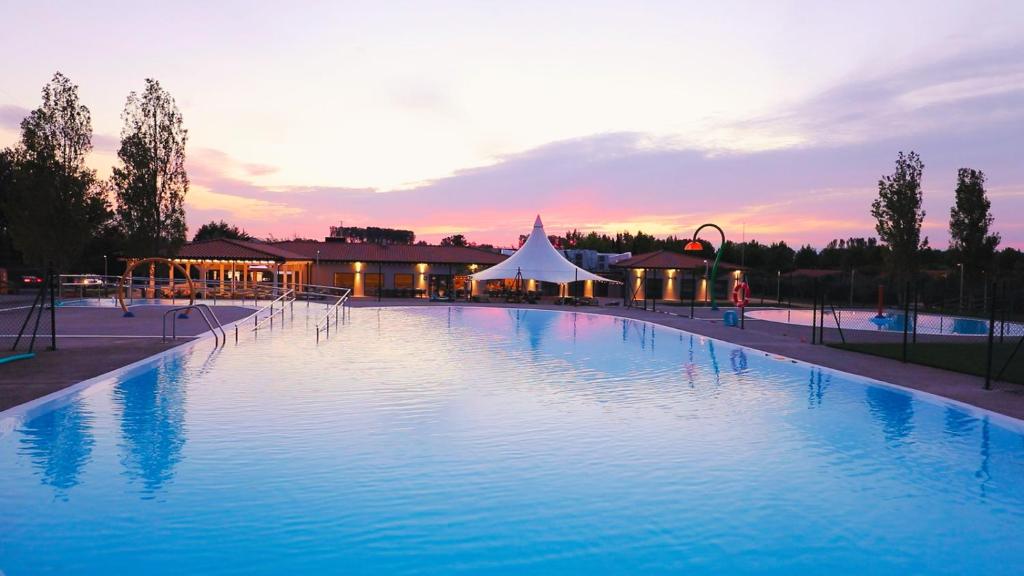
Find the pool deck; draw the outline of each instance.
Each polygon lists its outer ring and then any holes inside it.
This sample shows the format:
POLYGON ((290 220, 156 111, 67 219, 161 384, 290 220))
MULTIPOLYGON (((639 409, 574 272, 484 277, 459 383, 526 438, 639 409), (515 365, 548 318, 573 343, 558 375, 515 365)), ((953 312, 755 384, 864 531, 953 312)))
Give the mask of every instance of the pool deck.
MULTIPOLYGON (((123 318, 120 309, 108 307, 70 307, 58 308, 58 351, 47 350, 50 342, 48 333, 37 340, 35 348, 36 357, 0 365, 0 411, 43 396, 90 378, 98 376, 185 343, 208 331, 206 324, 194 313, 190 318, 177 320, 177 340, 162 341, 162 321, 165 308, 157 306, 132 306, 135 318, 123 318)), ((255 310, 238 306, 217 306, 214 310, 221 323, 226 325, 251 315, 255 310)))
MULTIPOLYGON (((355 298, 350 301, 352 307, 409 306, 484 306, 544 309, 608 315, 640 320, 738 344, 837 370, 871 378, 946 397, 1020 419, 1024 419, 1024 386, 995 381, 992 390, 983 390, 983 378, 817 345, 809 345, 810 327, 747 319, 743 330, 725 326, 721 321, 721 313, 698 308, 694 319, 689 319, 689 307, 660 306, 657 312, 619 306, 575 307, 550 304, 449 303, 410 299, 355 298)), ((177 322, 178 341, 161 342, 163 306, 138 306, 133 308, 136 318, 122 318, 120 310, 112 308, 60 308, 58 321, 59 351, 47 351, 48 339, 36 343, 37 358, 0 365, 0 410, 4 410, 172 348, 206 332, 206 327, 197 316, 177 322)), ((247 317, 255 311, 248 307, 222 305, 214 307, 219 319, 225 325, 247 317)), ((825 329, 826 340, 835 342, 840 338, 834 329, 825 329)))

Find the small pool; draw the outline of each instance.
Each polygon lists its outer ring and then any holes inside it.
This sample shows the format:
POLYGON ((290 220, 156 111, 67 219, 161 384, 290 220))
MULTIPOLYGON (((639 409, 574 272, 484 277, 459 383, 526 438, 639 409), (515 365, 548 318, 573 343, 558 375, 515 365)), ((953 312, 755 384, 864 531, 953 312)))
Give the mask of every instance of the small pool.
POLYGON ((1024 432, 1015 420, 647 323, 595 315, 535 310, 424 307, 359 309, 329 339, 316 345, 311 323, 297 305, 292 323, 211 354, 211 341, 28 412, 16 409, 0 415, 0 570, 7 576, 45 573, 76 574, 1019 574, 1024 559, 1024 432))
MULTIPOLYGON (((910 323, 906 324, 906 314, 902 311, 886 310, 880 318, 876 310, 856 309, 836 309, 834 317, 831 309, 826 309, 824 322, 826 328, 835 328, 837 320, 843 330, 866 330, 884 332, 903 332, 905 323, 909 331, 915 329, 915 316, 910 313, 910 323)), ((946 315, 919 313, 916 317, 916 331, 920 334, 952 335, 961 336, 979 336, 988 334, 988 321, 984 319, 946 315)), ((805 309, 761 309, 746 312, 746 318, 806 326, 811 326, 813 319, 813 311, 805 309)), ((996 335, 1011 336, 1024 336, 1024 325, 1014 322, 996 320, 995 329, 996 335)))

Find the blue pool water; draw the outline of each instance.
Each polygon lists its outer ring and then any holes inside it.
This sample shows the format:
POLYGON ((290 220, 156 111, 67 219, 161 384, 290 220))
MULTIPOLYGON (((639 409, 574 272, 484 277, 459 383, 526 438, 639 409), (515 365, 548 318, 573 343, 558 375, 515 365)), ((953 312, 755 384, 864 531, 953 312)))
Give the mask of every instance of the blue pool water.
POLYGON ((318 345, 298 306, 293 323, 211 354, 209 341, 134 376, 100 384, 20 418, 8 412, 0 441, 0 570, 7 576, 40 574, 1019 574, 1024 561, 1024 438, 1017 422, 650 324, 601 316, 531 310, 436 308, 354 309, 347 323, 318 345))

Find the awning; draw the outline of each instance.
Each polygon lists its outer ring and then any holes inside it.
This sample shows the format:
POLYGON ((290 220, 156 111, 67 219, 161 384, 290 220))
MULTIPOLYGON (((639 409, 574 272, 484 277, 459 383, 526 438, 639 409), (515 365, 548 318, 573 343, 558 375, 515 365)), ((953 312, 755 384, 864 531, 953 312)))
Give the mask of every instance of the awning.
POLYGON ((588 280, 618 283, 578 267, 570 262, 552 246, 545 232, 540 216, 538 215, 531 233, 522 247, 506 260, 482 271, 469 276, 474 280, 493 280, 514 278, 518 275, 526 279, 563 284, 580 280, 588 280))

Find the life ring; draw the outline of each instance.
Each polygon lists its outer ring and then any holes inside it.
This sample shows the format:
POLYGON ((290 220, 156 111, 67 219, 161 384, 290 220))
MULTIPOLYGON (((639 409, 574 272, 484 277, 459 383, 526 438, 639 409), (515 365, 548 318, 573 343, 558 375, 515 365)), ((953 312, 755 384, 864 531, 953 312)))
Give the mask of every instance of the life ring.
POLYGON ((742 308, 746 307, 749 302, 750 296, 750 286, 744 281, 740 281, 735 284, 732 293, 732 300, 735 306, 742 308))

